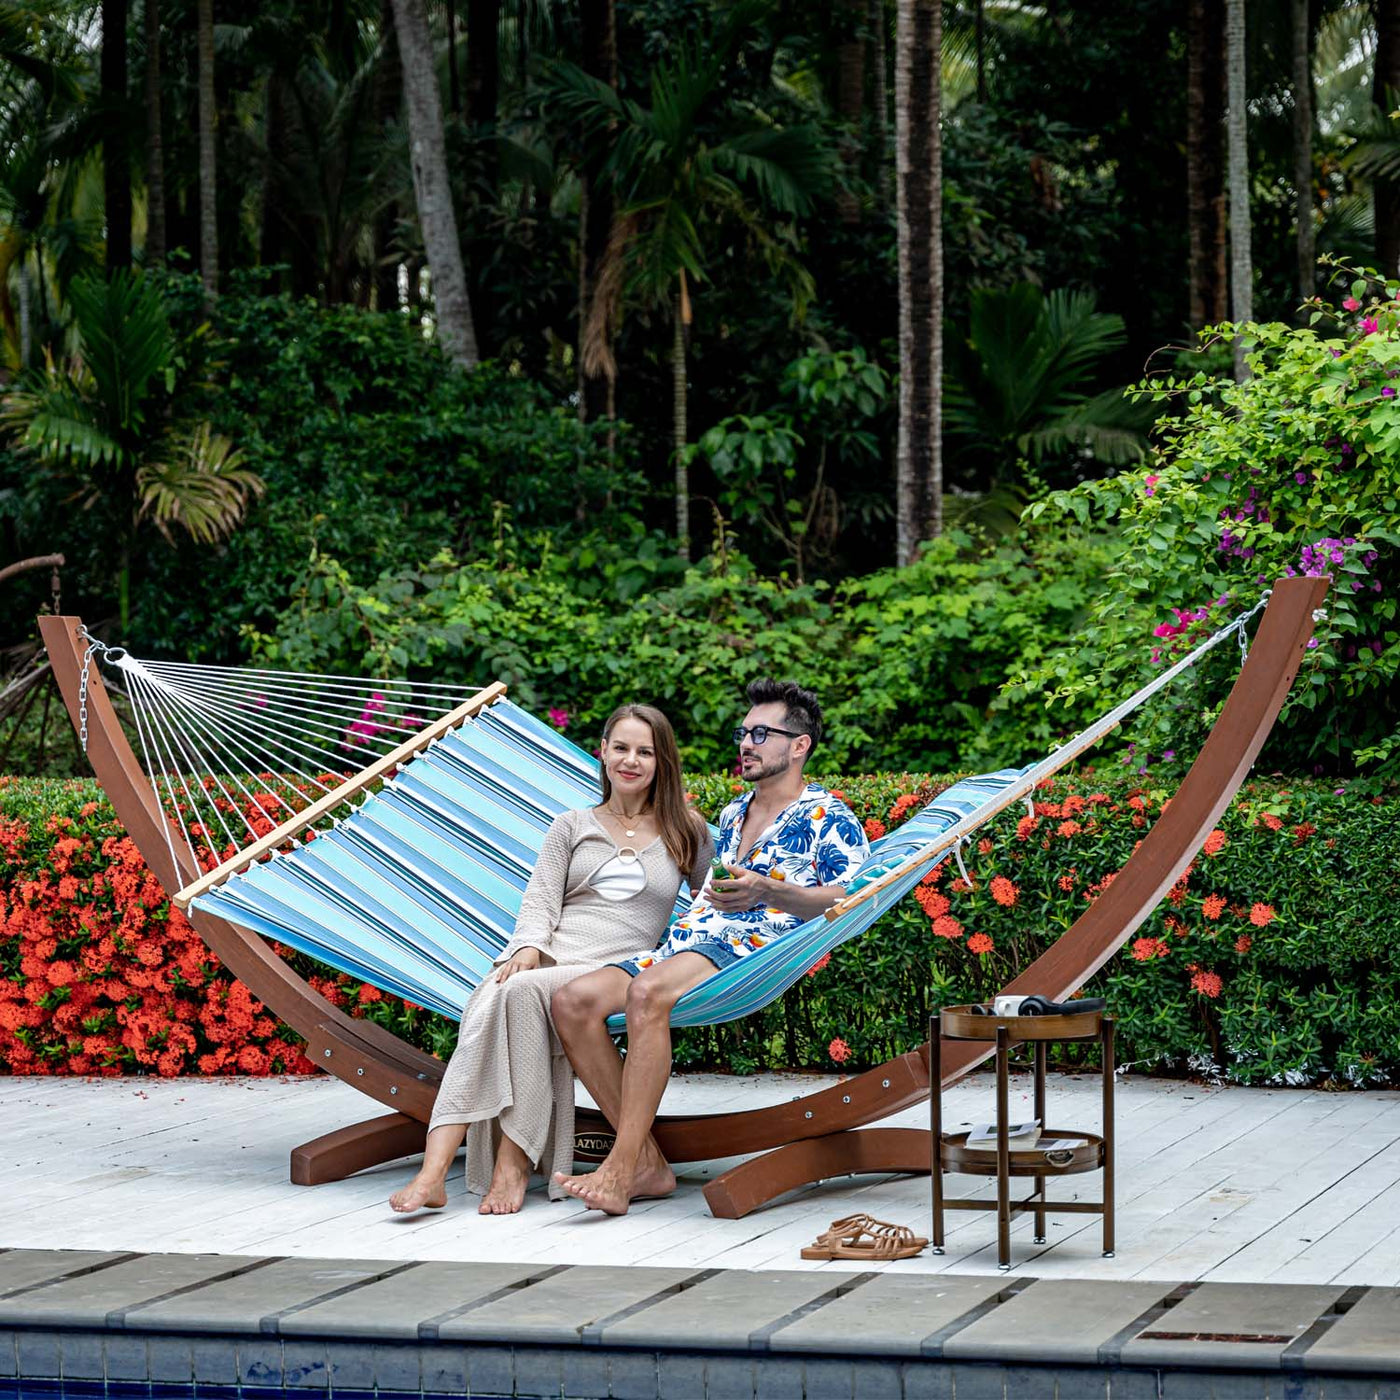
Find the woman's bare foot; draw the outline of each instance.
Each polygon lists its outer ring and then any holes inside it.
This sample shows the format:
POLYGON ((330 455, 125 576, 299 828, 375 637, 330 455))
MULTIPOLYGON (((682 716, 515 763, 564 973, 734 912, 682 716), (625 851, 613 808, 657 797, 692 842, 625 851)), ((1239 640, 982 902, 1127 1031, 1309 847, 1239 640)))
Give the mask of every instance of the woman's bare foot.
POLYGON ((518 1164, 502 1162, 498 1156, 489 1189, 477 1209, 480 1215, 509 1214, 518 1212, 522 1207, 528 1184, 529 1175, 528 1168, 521 1168, 518 1164))
POLYGON ((426 1208, 438 1209, 447 1206, 445 1179, 420 1175, 405 1187, 392 1194, 388 1201, 392 1209, 399 1213, 410 1213, 426 1208))

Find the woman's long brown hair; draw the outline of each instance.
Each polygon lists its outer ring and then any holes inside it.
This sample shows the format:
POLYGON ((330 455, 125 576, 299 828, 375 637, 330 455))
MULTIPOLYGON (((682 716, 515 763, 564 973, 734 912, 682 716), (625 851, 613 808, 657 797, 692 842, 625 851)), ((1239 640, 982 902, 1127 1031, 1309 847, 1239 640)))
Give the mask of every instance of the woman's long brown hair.
POLYGON ((612 787, 604 758, 612 731, 619 721, 630 718, 643 722, 651 728, 657 768, 648 794, 662 839, 669 854, 684 878, 689 881, 700 844, 700 822, 687 806, 677 743, 669 719, 658 709, 649 705, 626 704, 617 708, 609 717, 604 727, 600 774, 603 805, 610 801, 612 787))

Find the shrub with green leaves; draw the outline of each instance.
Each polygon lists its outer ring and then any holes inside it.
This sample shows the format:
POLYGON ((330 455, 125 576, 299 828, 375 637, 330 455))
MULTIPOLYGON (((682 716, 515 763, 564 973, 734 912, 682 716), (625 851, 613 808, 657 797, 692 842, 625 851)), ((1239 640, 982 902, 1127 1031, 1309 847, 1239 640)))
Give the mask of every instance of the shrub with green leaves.
POLYGON ((743 708, 747 682, 767 674, 795 677, 819 691, 828 719, 823 761, 843 765, 956 768, 1020 763, 1049 746, 1052 719, 1035 696, 986 718, 1011 667, 1041 657, 1075 627, 1106 561, 1097 543, 1067 542, 1047 532, 1039 538, 977 549, 965 533, 935 541, 911 568, 885 570, 836 587, 764 577, 740 554, 717 554, 669 584, 638 593, 625 602, 585 596, 576 583, 577 561, 546 554, 537 565, 523 561, 507 536, 489 557, 462 563, 443 553, 423 568, 392 569, 366 588, 336 559, 314 554, 299 593, 272 631, 244 629, 255 660, 284 669, 368 675, 428 674, 473 685, 501 679, 529 709, 566 711, 571 736, 590 746, 611 709, 628 700, 657 704, 671 716, 688 763, 718 768, 734 761, 729 735, 743 708))
MULTIPOLYGON (((1106 680, 1117 689, 1143 677, 1247 606, 1278 576, 1331 574, 1334 585, 1267 756, 1294 771, 1361 771, 1387 777, 1400 773, 1400 632, 1396 620, 1400 562, 1400 287, 1357 278, 1336 313, 1319 302, 1302 328, 1273 324, 1246 326, 1250 377, 1241 384, 1201 369, 1146 381, 1140 396, 1179 407, 1179 416, 1165 420, 1155 457, 1145 470, 1050 495, 1030 507, 1027 517, 1073 532, 1096 522, 1117 532, 1117 554, 1082 631, 1065 647, 1021 673, 1009 696, 1043 691, 1080 713, 1093 708, 1106 680)), ((1193 752, 1224 696, 1224 687, 1210 683, 1193 706, 1136 730, 1139 763, 1159 762, 1163 751, 1193 752)))

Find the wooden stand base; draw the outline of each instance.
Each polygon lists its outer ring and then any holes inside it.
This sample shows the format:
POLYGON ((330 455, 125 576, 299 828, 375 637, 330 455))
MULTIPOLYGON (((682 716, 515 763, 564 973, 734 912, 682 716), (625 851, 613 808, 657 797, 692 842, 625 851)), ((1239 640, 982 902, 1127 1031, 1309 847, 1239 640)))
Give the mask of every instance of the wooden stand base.
POLYGON ((423 1153, 428 1125, 398 1112, 363 1121, 332 1132, 292 1149, 290 1163, 290 1180, 295 1185, 313 1186, 343 1179, 359 1171, 407 1156, 423 1153))

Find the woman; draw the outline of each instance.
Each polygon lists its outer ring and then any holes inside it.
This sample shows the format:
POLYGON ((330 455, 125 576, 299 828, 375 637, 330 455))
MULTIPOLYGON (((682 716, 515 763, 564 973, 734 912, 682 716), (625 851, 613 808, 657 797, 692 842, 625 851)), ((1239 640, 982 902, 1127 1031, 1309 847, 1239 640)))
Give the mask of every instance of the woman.
POLYGON ((479 1214, 509 1214, 520 1210, 532 1170, 542 1170, 556 1199, 565 1194, 551 1182, 554 1170, 571 1171, 574 1133, 574 1077, 549 1017, 552 993, 577 976, 652 949, 666 930, 683 877, 699 890, 712 855, 712 843, 703 820, 686 806, 675 734, 664 714, 651 706, 625 705, 614 711, 605 728, 600 762, 602 801, 595 807, 563 812, 550 827, 521 904, 513 936, 464 1010, 458 1042, 436 1099, 421 1169, 413 1181, 390 1197, 392 1209, 403 1213, 446 1205, 446 1174, 465 1136, 468 1189, 483 1195, 479 1214))

